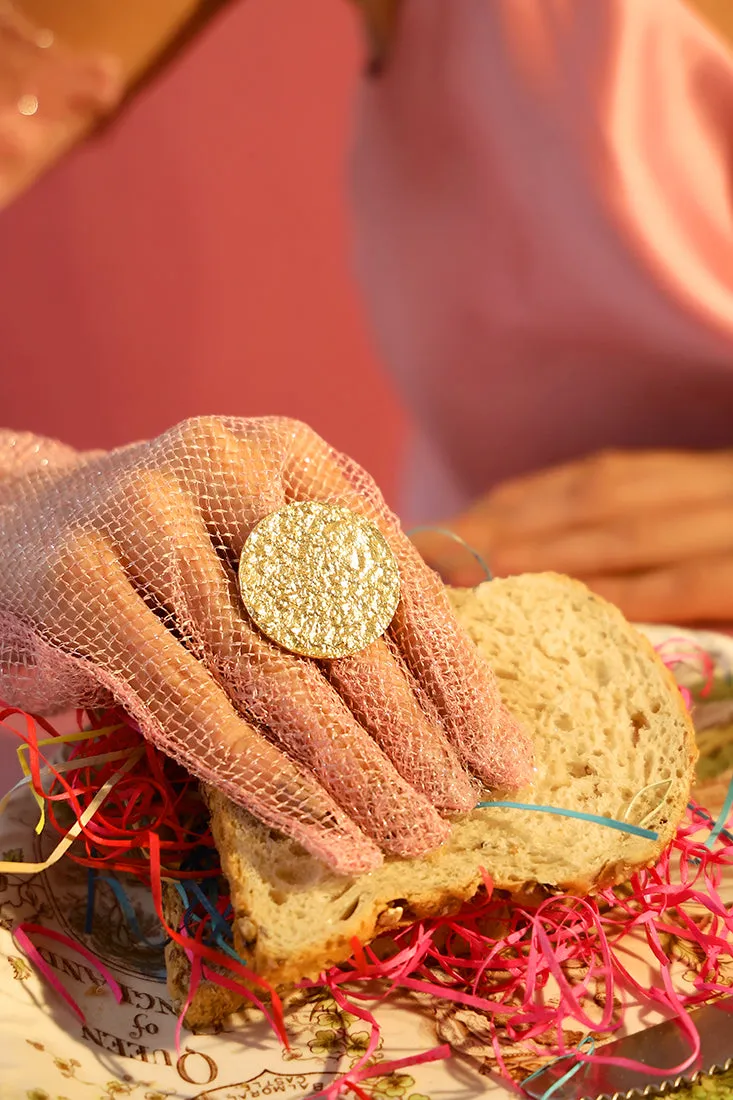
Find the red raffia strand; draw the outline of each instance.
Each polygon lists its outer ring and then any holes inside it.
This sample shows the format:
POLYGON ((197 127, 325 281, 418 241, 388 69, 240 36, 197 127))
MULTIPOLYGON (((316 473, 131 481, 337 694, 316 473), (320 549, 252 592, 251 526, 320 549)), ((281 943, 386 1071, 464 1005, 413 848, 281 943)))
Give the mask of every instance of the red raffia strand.
POLYGON ((113 730, 94 739, 72 745, 67 759, 80 764, 78 769, 60 773, 38 745, 37 724, 48 736, 59 737, 58 731, 48 722, 25 714, 16 708, 6 707, 0 710, 0 723, 28 745, 32 790, 45 801, 47 821, 60 836, 65 836, 69 828, 68 820, 59 819, 57 804, 64 804, 78 820, 106 780, 114 773, 117 763, 90 767, 84 765, 84 758, 126 749, 132 752, 143 744, 145 753, 138 763, 111 791, 103 806, 82 829, 83 850, 76 844, 67 856, 82 866, 108 872, 112 870, 132 873, 143 881, 149 881, 149 835, 157 834, 161 849, 175 857, 163 870, 165 877, 199 880, 219 875, 218 858, 213 869, 184 870, 180 865, 188 854, 199 848, 215 851, 208 827, 200 835, 191 829, 207 820, 196 780, 144 740, 119 711, 90 715, 78 714, 81 729, 113 730), (7 718, 14 715, 22 716, 27 732, 21 733, 7 725, 7 718), (41 778, 42 766, 51 775, 51 783, 45 790, 41 778))
MULTIPOLYGON (((626 1061, 568 1049, 562 1030, 573 1020, 602 1039, 622 1029, 626 1010, 633 1005, 652 1006, 662 1015, 678 1017, 690 1043, 690 1056, 667 1073, 683 1072, 696 1058, 700 1040, 687 1008, 730 990, 724 967, 733 965, 733 916, 719 896, 723 870, 733 864, 733 841, 721 834, 711 849, 705 846, 711 823, 699 807, 691 806, 673 842, 653 868, 636 873, 627 885, 590 898, 552 897, 535 906, 508 906, 484 872, 483 894, 455 915, 420 921, 392 935, 386 956, 355 942, 352 959, 301 987, 326 986, 339 1007, 366 1022, 371 1032, 367 1050, 347 1073, 322 1090, 327 1100, 350 1092, 364 1100, 367 1080, 419 1063, 449 1056, 446 1044, 404 1059, 367 1065, 380 1043, 380 1029, 372 1009, 398 989, 427 995, 478 1010, 486 1016, 490 1042, 501 1074, 512 1079, 503 1057, 503 1041, 520 1042, 527 1053, 550 1057, 572 1054, 579 1061, 609 1062, 657 1071, 626 1061), (679 990, 661 937, 670 934, 689 943, 699 957, 699 971, 690 990, 679 990), (634 978, 622 961, 623 944, 631 932, 644 938, 658 971, 651 989, 634 978), (691 905, 705 918, 693 920, 691 905)), ((213 946, 218 936, 204 907, 193 904, 176 929, 165 922, 162 903, 163 879, 217 879, 221 873, 211 833, 192 834, 193 824, 205 820, 196 782, 149 745, 146 752, 110 794, 66 856, 85 867, 129 872, 150 886, 157 914, 166 933, 188 955, 192 979, 175 1038, 179 1043, 182 1020, 202 981, 212 982, 249 1001, 264 1013, 281 1042, 287 1045, 282 1002, 275 991, 226 950, 213 946), (182 870, 180 857, 199 849, 211 858, 205 870, 182 870)), ((68 757, 80 766, 58 773, 38 746, 38 730, 52 737, 57 732, 47 723, 10 708, 0 712, 0 724, 12 713, 23 719, 33 789, 45 800, 49 825, 63 836, 68 827, 56 811, 60 802, 77 818, 118 763, 85 766, 85 758, 129 748, 131 753, 143 743, 138 730, 120 711, 79 715, 79 727, 113 731, 73 745, 68 757), (40 773, 45 767, 50 778, 44 789, 40 773)), ((75 1011, 81 1012, 49 971, 21 925, 18 945, 75 1011)), ((230 900, 220 894, 212 908, 221 916, 230 900)), ((86 949, 64 937, 68 947, 83 954, 86 949)))
MULTIPOLYGON (((247 999, 263 1012, 283 1045, 290 1047, 285 1028, 282 1001, 274 988, 244 965, 231 957, 204 944, 198 937, 194 938, 171 927, 165 919, 162 900, 162 883, 159 840, 156 834, 150 833, 150 856, 151 890, 157 915, 166 934, 188 953, 196 955, 202 962, 207 961, 215 966, 220 965, 226 960, 226 969, 241 980, 235 984, 230 977, 228 989, 234 987, 236 992, 247 999), (253 985, 270 996, 271 1006, 269 1011, 249 986, 253 985)), ((206 976, 215 981, 218 977, 216 971, 206 968, 206 976)), ((195 989, 188 994, 193 999, 195 989)))

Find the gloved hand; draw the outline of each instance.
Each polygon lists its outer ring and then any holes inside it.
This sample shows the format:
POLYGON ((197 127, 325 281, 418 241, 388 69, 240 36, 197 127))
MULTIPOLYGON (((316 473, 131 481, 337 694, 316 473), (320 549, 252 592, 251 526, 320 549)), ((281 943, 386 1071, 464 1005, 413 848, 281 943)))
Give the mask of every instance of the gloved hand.
POLYGON ((43 442, 0 436, 0 696, 35 712, 117 700, 153 742, 199 776, 345 874, 376 867, 383 851, 410 857, 431 850, 445 839, 449 826, 439 814, 471 809, 481 782, 491 787, 517 788, 530 778, 531 745, 501 704, 495 680, 453 618, 443 587, 399 529, 371 478, 303 425, 290 419, 199 419, 187 421, 154 440, 107 453, 83 455, 43 442), (381 529, 397 559, 401 577, 401 601, 388 634, 355 656, 326 662, 302 658, 281 650, 255 629, 240 599, 236 567, 248 533, 262 517, 296 499, 338 503, 366 516, 381 529))

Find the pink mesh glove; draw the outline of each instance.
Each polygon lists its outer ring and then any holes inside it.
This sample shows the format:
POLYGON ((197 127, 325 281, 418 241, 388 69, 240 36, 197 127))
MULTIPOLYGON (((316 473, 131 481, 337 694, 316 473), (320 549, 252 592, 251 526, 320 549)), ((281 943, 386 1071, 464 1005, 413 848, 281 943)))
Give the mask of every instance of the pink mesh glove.
POLYGON ((508 789, 522 785, 531 773, 531 747, 501 703, 494 679, 456 623, 440 581, 422 562, 369 477, 303 425, 288 419, 202 419, 187 421, 156 439, 106 454, 80 455, 46 441, 0 435, 0 696, 35 712, 117 700, 133 716, 146 736, 190 770, 342 872, 358 873, 378 865, 382 851, 405 856, 422 854, 444 842, 450 826, 440 815, 470 809, 480 784, 508 789), (341 504, 370 518, 384 533, 400 565, 402 598, 389 633, 355 657, 320 662, 288 654, 264 638, 250 622, 237 589, 236 567, 246 537, 257 520, 290 502, 309 499, 341 504))

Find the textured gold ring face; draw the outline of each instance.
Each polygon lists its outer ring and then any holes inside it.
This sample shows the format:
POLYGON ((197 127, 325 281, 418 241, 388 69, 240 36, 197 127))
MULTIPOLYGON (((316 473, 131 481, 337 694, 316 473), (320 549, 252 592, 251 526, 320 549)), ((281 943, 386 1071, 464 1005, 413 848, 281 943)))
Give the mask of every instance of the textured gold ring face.
POLYGON ((243 602, 251 618, 265 635, 288 651, 314 658, 336 658, 356 654, 384 633, 393 619, 400 597, 399 571, 394 555, 380 531, 366 519, 341 506, 311 502, 295 502, 267 516, 256 525, 245 542, 239 564, 239 583, 243 602))

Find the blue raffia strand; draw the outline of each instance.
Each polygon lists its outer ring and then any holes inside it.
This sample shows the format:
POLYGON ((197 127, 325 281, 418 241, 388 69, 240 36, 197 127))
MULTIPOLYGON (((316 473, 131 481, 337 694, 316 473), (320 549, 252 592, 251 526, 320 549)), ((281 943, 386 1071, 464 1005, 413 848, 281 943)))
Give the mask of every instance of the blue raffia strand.
POLYGON ((628 834, 651 840, 657 840, 659 835, 657 832, 625 822, 601 816, 578 811, 541 805, 527 804, 504 801, 485 801, 477 804, 476 808, 505 808, 525 810, 573 818, 598 824, 628 834))
POLYGON ((248 960, 242 957, 231 944, 226 941, 221 934, 217 933, 214 940, 217 947, 222 951, 227 954, 242 965, 248 965, 248 960))
POLYGON ((182 900, 186 909, 192 908, 185 888, 181 881, 175 881, 174 884, 175 888, 182 900))
POLYGON ((189 937, 195 938, 192 926, 192 922, 199 924, 203 918, 195 913, 195 908, 190 899, 187 890, 181 882, 175 882, 176 889, 183 901, 185 907, 182 917, 182 922, 184 930, 189 937))
POLYGON ((230 926, 222 915, 215 907, 198 884, 190 880, 185 887, 181 882, 176 882, 176 887, 186 906, 186 910, 183 917, 184 925, 190 935, 189 921, 194 920, 198 923, 203 919, 208 918, 212 925, 214 937, 217 941, 226 940, 231 934, 230 926), (194 911, 196 901, 205 909, 206 917, 199 917, 194 911), (195 902, 191 900, 188 891, 192 892, 195 896, 195 902))
MULTIPOLYGON (((688 802, 687 809, 692 811, 692 813, 706 822, 714 828, 716 825, 715 818, 700 806, 693 802, 688 802)), ((733 833, 729 833, 726 828, 722 828, 718 836, 724 838, 729 844, 733 844, 733 833)), ((700 863, 700 859, 692 859, 688 857, 688 863, 694 867, 698 867, 700 863)), ((708 844, 710 841, 710 837, 708 837, 708 844)), ((724 815, 722 820, 725 821, 724 815)), ((712 837, 712 830, 710 835, 712 837)))
MULTIPOLYGON (((717 823, 709 812, 699 805, 693 802, 688 802, 688 810, 692 811, 697 816, 702 818, 713 827, 717 823)), ((733 844, 733 833, 724 828, 720 831, 719 836, 733 844)))
POLYGON ((150 948, 158 950, 162 949, 169 942, 167 937, 160 941, 152 941, 145 936, 140 927, 132 903, 121 884, 115 879, 109 876, 99 875, 97 881, 106 883, 112 891, 119 904, 127 924, 134 937, 141 943, 150 948))
POLYGON ((440 534, 450 538, 464 547, 476 560, 486 574, 486 579, 490 582, 493 578, 493 574, 488 564, 482 555, 464 539, 455 532, 448 528, 432 525, 422 525, 412 528, 406 532, 409 538, 415 533, 430 531, 440 534))
MULTIPOLYGON (((213 944, 236 961, 246 965, 247 961, 240 956, 228 940, 231 935, 231 928, 226 919, 227 914, 234 912, 230 903, 223 917, 216 909, 212 909, 209 901, 195 883, 189 882, 188 887, 193 889, 212 920, 213 928, 213 944)), ((203 919, 196 914, 186 889, 181 882, 176 882, 175 886, 184 904, 185 908, 182 920, 186 933, 193 938, 190 920, 199 923, 203 919)))
POLYGON ((213 868, 218 861, 218 855, 215 849, 208 848, 200 846, 188 852, 181 863, 181 871, 207 871, 213 868))
POLYGON ((200 903, 204 908, 210 919, 215 932, 220 935, 229 935, 229 927, 222 916, 219 912, 207 897, 199 885, 194 882, 189 882, 188 886, 193 892, 200 903))
MULTIPOLYGON (((535 1071, 521 1082, 523 1090, 528 1083, 542 1074, 551 1066, 570 1058, 577 1058, 577 1054, 587 1045, 589 1046, 589 1055, 593 1055, 595 1048, 595 1041, 591 1035, 586 1035, 578 1044, 574 1051, 559 1057, 552 1062, 535 1071)), ((545 1090, 540 1100, 549 1100, 558 1089, 574 1077, 586 1063, 578 1060, 564 1075, 545 1090)))
POLYGON ((725 825, 733 807, 733 779, 730 780, 727 795, 720 813, 704 845, 709 849, 714 846, 715 842, 722 833, 726 832, 726 837, 730 840, 730 834, 725 831, 725 825))

